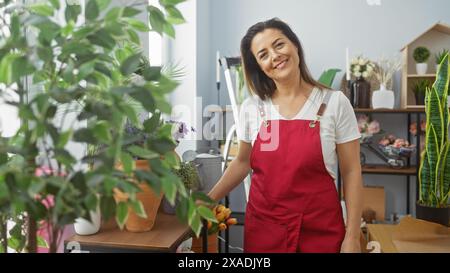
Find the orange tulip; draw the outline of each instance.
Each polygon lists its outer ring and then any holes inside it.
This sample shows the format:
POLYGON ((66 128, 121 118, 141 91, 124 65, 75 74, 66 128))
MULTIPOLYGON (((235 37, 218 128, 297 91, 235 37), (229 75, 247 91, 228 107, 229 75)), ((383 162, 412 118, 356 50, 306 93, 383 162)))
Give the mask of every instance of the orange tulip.
POLYGON ((224 213, 223 211, 221 212, 217 214, 216 215, 216 219, 219 221, 217 222, 221 222, 225 220, 226 218, 224 213))
POLYGON ((227 227, 228 226, 224 223, 220 223, 219 226, 219 230, 222 231, 226 229, 227 227))
POLYGON ((224 219, 228 219, 231 214, 231 210, 229 208, 225 208, 227 209, 224 209, 223 214, 224 212, 224 219))
POLYGON ((230 218, 228 219, 227 219, 226 223, 228 226, 237 224, 237 219, 235 218, 230 218))
POLYGON ((216 210, 215 208, 216 213, 219 213, 225 209, 225 206, 221 205, 216 206, 216 210))

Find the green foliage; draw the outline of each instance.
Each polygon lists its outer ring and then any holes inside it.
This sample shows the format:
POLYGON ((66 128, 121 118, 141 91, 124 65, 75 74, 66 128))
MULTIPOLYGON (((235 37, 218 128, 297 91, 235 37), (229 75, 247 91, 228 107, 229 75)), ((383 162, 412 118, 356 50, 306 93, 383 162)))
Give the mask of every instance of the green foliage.
POLYGON ((447 207, 450 193, 450 142, 448 141, 449 119, 449 111, 447 102, 450 73, 449 72, 449 55, 447 54, 442 61, 437 74, 436 80, 431 88, 427 88, 426 95, 426 113, 427 117, 426 138, 426 143, 425 150, 422 155, 419 171, 419 203, 432 207, 447 207))
POLYGON ((436 64, 440 65, 443 61, 445 57, 445 56, 449 54, 449 50, 447 49, 441 49, 443 50, 435 54, 435 58, 436 64))
POLYGON ((180 165, 179 169, 174 169, 174 173, 181 178, 181 180, 186 188, 186 189, 190 190, 194 190, 198 188, 199 184, 199 177, 197 169, 194 162, 181 162, 180 165))
POLYGON ((418 63, 426 63, 430 56, 430 52, 428 48, 421 46, 419 47, 417 47, 413 52, 413 56, 414 60, 418 63))
POLYGON ((427 89, 429 89, 431 86, 432 85, 430 81, 425 79, 421 79, 423 80, 419 80, 413 85, 412 90, 415 94, 425 94, 427 89))
MULTIPOLYGON (((134 103, 149 112, 151 117, 170 112, 171 108, 165 97, 179 85, 169 75, 165 75, 160 68, 151 67, 140 51, 140 43, 136 31, 154 31, 174 37, 173 24, 185 22, 175 5, 184 1, 176 0, 161 1, 162 8, 148 7, 149 22, 139 22, 134 17, 141 12, 132 6, 109 7, 109 0, 88 0, 85 14, 86 20, 84 24, 76 24, 82 12, 80 5, 67 5, 62 11, 58 1, 43 2, 29 6, 13 5, 0 11, 0 20, 10 17, 11 21, 2 28, 0 39, 0 83, 15 93, 20 100, 11 102, 2 88, 0 94, 10 105, 17 107, 21 122, 21 126, 16 135, 8 139, 0 138, 0 215, 9 219, 26 216, 31 224, 46 220, 55 231, 61 231, 66 224, 70 224, 80 217, 89 218, 89 212, 99 205, 104 219, 115 217, 121 228, 128 217, 128 206, 142 214, 141 206, 135 199, 135 194, 138 190, 132 181, 135 177, 147 183, 157 191, 161 190, 171 198, 180 192, 182 205, 177 213, 181 219, 190 224, 197 235, 201 231, 201 216, 194 203, 200 198, 208 200, 207 196, 187 195, 182 182, 171 170, 179 164, 170 154, 176 146, 171 134, 171 125, 162 124, 151 118, 146 120, 141 127, 149 134, 142 145, 132 145, 124 132, 124 126, 127 119, 136 125, 139 121, 134 103), (67 148, 67 144, 74 142, 89 146, 89 153, 79 161, 67 148), (152 167, 151 171, 136 170, 130 157, 137 156, 147 159, 152 167), (127 203, 116 203, 113 197, 115 187, 130 195, 127 203), (53 15, 64 12, 66 22, 57 22, 53 15), (48 166, 49 171, 40 176, 35 175, 36 169, 48 166), (143 75, 139 84, 129 79, 135 74, 143 75), (80 170, 80 163, 89 163, 91 168, 80 170), (115 170, 118 162, 123 162, 125 170, 115 170), (6 153, 15 154, 15 160, 5 157, 6 153), (29 39, 25 33, 32 33, 36 39, 29 39)), ((33 241, 43 243, 36 235, 36 230, 26 230, 27 241, 22 237, 14 240, 14 245, 22 247, 25 241, 29 251, 34 251, 33 241)), ((49 245, 51 251, 55 251, 56 237, 49 245)), ((8 0, 0 5, 9 5, 8 0)))

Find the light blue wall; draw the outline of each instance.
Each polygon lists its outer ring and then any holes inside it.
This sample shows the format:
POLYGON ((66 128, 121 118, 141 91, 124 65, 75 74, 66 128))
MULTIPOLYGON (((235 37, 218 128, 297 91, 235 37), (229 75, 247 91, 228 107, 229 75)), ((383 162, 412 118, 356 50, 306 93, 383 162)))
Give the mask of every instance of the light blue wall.
MULTIPOLYGON (((274 17, 278 17, 288 23, 298 35, 304 47, 307 63, 313 75, 317 78, 323 70, 332 67, 345 69, 345 48, 349 46, 351 56, 362 54, 372 59, 399 54, 399 50, 439 20, 450 25, 450 0, 379 0, 381 5, 369 6, 366 0, 211 0, 203 7, 204 1, 199 1, 198 11, 199 21, 209 25, 201 28, 203 32, 199 32, 198 41, 206 51, 197 51, 200 70, 197 77, 199 90, 196 92, 203 97, 204 103, 216 103, 214 61, 216 49, 223 55, 238 56, 240 40, 250 26, 256 22, 274 17)), ((386 215, 396 212, 403 215, 406 211, 406 177, 364 175, 364 184, 385 186, 386 198, 386 215)), ((384 130, 405 138, 407 133, 407 120, 405 115, 391 116, 375 115, 374 118, 380 121, 384 130)), ((244 209, 244 194, 241 186, 231 193, 232 209, 238 211, 244 209)), ((241 228, 234 228, 232 244, 241 246, 241 228)), ((397 74, 394 86, 397 106, 399 105, 399 74, 397 74)), ((224 86, 221 93, 221 104, 230 102, 224 86)), ((344 74, 339 73, 334 88, 340 88, 338 83, 344 74)), ((415 196, 411 195, 411 207, 413 213, 415 196)), ((375 158, 369 157, 369 163, 381 162, 375 158)), ((411 178, 412 191, 415 191, 415 179, 411 178)), ((225 84, 222 76, 222 87, 225 84)), ((368 0, 375 3, 378 0, 368 0)))

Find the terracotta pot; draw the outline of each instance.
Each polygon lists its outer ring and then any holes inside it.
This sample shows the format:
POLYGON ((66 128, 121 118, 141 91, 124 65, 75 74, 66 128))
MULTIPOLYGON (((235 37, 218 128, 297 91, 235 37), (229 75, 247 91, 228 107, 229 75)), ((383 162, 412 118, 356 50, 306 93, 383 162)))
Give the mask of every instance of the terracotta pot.
MULTIPOLYGON (((140 183, 136 180, 141 191, 136 194, 137 199, 142 202, 145 211, 147 215, 147 218, 143 218, 139 216, 134 212, 132 208, 129 208, 129 215, 127 221, 125 225, 126 229, 131 232, 143 232, 150 231, 153 227, 156 219, 157 213, 162 201, 163 194, 161 192, 158 196, 145 182, 140 183)), ((116 202, 125 201, 128 199, 128 195, 122 192, 118 189, 114 189, 114 194, 116 202)), ((145 170, 150 170, 147 160, 135 160, 136 169, 145 170)), ((119 164, 118 169, 120 169, 123 167, 119 164)))
MULTIPOLYGON (((209 235, 208 238, 208 253, 218 253, 218 235, 216 232, 215 234, 209 235)), ((203 237, 201 236, 198 238, 197 239, 194 235, 192 243, 192 249, 190 249, 196 253, 203 253, 203 237)))

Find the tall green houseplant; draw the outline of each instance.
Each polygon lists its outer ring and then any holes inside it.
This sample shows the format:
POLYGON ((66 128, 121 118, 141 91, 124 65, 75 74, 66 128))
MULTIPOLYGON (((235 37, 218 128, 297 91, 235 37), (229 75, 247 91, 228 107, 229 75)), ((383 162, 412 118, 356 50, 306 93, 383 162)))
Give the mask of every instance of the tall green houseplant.
POLYGON ((429 207, 438 209, 442 209, 443 220, 438 222, 448 225, 450 182, 450 143, 448 139, 449 121, 448 95, 449 79, 449 58, 448 54, 442 60, 436 76, 436 80, 431 88, 427 88, 426 95, 426 116, 427 121, 426 132, 426 146, 421 158, 421 163, 419 171, 419 197, 417 211, 418 217, 422 218, 433 215, 436 211, 429 211, 423 214, 423 207, 429 207))
MULTIPOLYGON (((103 218, 114 217, 121 228, 127 221, 129 206, 139 215, 144 215, 142 204, 135 197, 139 189, 133 181, 136 177, 158 192, 162 191, 173 205, 178 192, 181 197, 177 212, 178 217, 190 225, 196 234, 200 234, 202 218, 214 221, 214 216, 207 207, 195 205, 197 200, 212 201, 203 194, 188 195, 180 179, 171 171, 180 164, 173 154, 176 144, 171 134, 172 125, 160 123, 160 113, 170 113, 171 107, 165 96, 177 87, 177 83, 162 72, 160 67, 146 66, 142 72, 144 80, 139 82, 130 81, 128 77, 140 69, 141 53, 126 49, 141 44, 137 32, 153 31, 175 37, 174 24, 183 23, 184 18, 176 6, 185 0, 160 0, 161 9, 154 6, 137 6, 134 1, 119 7, 110 7, 110 0, 87 0, 84 11, 76 1, 67 1, 51 0, 25 6, 8 0, 0 3, 0 96, 18 110, 21 126, 16 135, 10 138, 0 138, 0 219, 26 219, 25 223, 16 220, 16 231, 25 229, 23 241, 27 252, 36 252, 38 240, 37 232, 44 222, 48 232, 50 252, 55 252, 65 226, 80 217, 89 219, 90 212, 96 209, 99 203, 103 218), (129 97, 140 103, 151 116, 143 122, 142 127, 151 135, 142 146, 129 145, 123 130, 126 118, 136 125, 140 122, 129 97), (106 147, 81 159, 75 157, 68 147, 69 143, 106 147), (135 170, 133 162, 133 155, 146 159, 152 167, 149 171, 135 170), (114 187, 131 196, 126 202, 116 202, 113 193, 114 187), (6 164, 6 154, 14 154, 21 158, 14 168, 6 164), (134 18, 143 11, 149 17, 148 21, 144 22, 134 18), (43 167, 50 168, 49 172, 37 176, 36 170, 43 167), (81 163, 87 163, 96 162, 92 168, 80 168, 81 163), (16 94, 18 101, 6 95, 7 91, 16 94), (64 14, 65 21, 56 20, 56 14, 64 14), (123 170, 115 169, 119 162, 123 165, 123 170), (70 120, 69 115, 77 117, 70 120)), ((2 233, 1 240, 2 251, 6 251, 6 241, 9 234, 2 233)))

